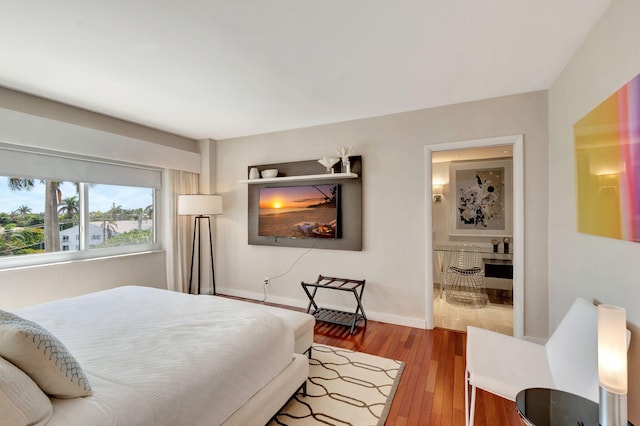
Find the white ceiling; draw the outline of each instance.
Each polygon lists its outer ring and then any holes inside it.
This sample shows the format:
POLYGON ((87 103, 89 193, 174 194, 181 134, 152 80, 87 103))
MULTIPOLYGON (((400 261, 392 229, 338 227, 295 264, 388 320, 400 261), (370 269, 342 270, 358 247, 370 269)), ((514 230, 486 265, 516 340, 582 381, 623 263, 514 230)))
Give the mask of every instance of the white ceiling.
POLYGON ((609 4, 608 0, 259 0, 0 0, 0 85, 197 139, 208 138, 221 139, 401 112, 549 88, 609 4))

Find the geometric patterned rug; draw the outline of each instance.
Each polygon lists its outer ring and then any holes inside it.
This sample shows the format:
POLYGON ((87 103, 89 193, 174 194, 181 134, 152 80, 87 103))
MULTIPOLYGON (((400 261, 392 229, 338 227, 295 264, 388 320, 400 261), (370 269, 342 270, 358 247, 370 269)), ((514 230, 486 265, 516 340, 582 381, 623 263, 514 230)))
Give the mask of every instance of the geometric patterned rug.
POLYGON ((384 425, 405 364, 403 362, 325 345, 313 344, 312 357, 310 361, 310 374, 307 383, 307 396, 297 392, 271 421, 268 425, 336 425, 369 426, 384 425))

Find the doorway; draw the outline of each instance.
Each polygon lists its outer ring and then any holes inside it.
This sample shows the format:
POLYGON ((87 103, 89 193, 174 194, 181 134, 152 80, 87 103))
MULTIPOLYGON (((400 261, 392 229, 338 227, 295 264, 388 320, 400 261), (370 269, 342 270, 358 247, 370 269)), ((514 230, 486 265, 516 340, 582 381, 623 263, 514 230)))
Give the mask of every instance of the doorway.
MULTIPOLYGON (((490 314, 493 320, 499 315, 512 317, 509 326, 509 333, 521 338, 523 334, 523 311, 524 301, 523 278, 523 247, 523 135, 508 136, 431 145, 425 147, 425 200, 426 224, 425 247, 426 259, 425 263, 426 283, 426 324, 429 329, 442 325, 435 322, 436 317, 441 319, 443 312, 438 310, 439 306, 447 309, 457 324, 464 323, 463 315, 471 318, 469 324, 492 329, 490 323, 481 319, 474 322, 473 318, 487 314, 481 310, 467 307, 449 306, 443 299, 445 288, 436 281, 445 269, 442 262, 448 262, 451 255, 451 248, 460 246, 467 241, 476 246, 484 245, 483 252, 492 252, 492 237, 483 236, 493 233, 489 231, 479 233, 460 231, 440 223, 434 228, 434 220, 449 216, 455 209, 443 208, 442 202, 447 200, 442 188, 449 189, 446 194, 450 193, 448 174, 449 168, 437 164, 443 161, 455 162, 474 159, 489 159, 496 160, 509 158, 512 165, 510 179, 512 196, 506 207, 511 214, 506 216, 511 222, 504 228, 505 237, 509 238, 508 243, 508 259, 512 266, 512 292, 506 293, 512 297, 512 307, 490 314)), ((492 280, 490 285, 498 290, 504 290, 504 282, 496 284, 492 280)), ((505 292, 492 293, 495 302, 497 296, 505 296, 505 292)), ((484 260, 497 256, 482 254, 484 260)), ((496 331, 505 332, 505 328, 498 327, 496 331)))

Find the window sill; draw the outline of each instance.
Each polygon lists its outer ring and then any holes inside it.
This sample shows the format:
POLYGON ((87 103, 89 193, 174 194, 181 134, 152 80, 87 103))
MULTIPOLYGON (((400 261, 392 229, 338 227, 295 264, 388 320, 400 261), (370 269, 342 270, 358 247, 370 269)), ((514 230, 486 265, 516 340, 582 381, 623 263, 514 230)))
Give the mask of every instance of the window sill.
POLYGON ((62 264, 71 264, 81 262, 97 261, 120 257, 131 256, 145 255, 164 252, 164 249, 159 248, 154 245, 146 245, 143 247, 137 247, 137 250, 115 252, 110 249, 93 250, 84 252, 74 252, 70 253, 66 252, 49 253, 33 255, 23 258, 17 256, 9 258, 0 259, 0 272, 5 271, 17 270, 27 268, 33 268, 44 267, 62 264))

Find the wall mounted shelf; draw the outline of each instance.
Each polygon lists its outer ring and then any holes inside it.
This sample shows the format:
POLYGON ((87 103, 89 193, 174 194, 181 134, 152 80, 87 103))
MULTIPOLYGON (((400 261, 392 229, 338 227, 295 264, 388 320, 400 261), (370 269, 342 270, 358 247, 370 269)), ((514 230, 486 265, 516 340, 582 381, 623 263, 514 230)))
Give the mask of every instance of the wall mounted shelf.
POLYGON ((362 251, 362 181, 363 173, 361 156, 349 156, 351 166, 350 173, 340 173, 340 164, 335 164, 333 173, 326 173, 326 168, 316 160, 305 160, 301 161, 267 164, 252 164, 247 166, 245 177, 250 175, 251 169, 255 168, 259 170, 275 169, 279 171, 280 177, 248 179, 239 180, 239 184, 246 184, 247 198, 247 242, 251 245, 276 246, 324 249, 362 251), (263 236, 259 235, 259 206, 260 192, 261 188, 271 188, 292 186, 299 185, 323 185, 328 184, 339 185, 339 215, 338 238, 298 238, 263 236))
POLYGON ((239 181, 239 183, 248 184, 262 184, 266 183, 300 181, 336 179, 353 179, 358 178, 358 173, 327 173, 325 174, 304 175, 294 176, 287 176, 271 178, 266 178, 248 179, 239 181))

